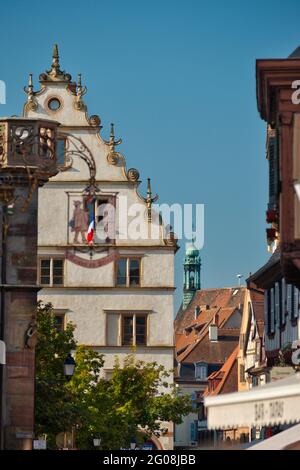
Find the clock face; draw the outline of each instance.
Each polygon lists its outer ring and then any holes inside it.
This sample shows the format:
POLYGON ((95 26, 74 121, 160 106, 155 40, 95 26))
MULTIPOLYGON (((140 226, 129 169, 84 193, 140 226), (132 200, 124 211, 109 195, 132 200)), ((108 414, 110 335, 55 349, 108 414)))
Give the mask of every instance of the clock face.
POLYGON ((48 104, 48 108, 52 111, 56 111, 61 107, 61 103, 59 99, 57 98, 53 98, 49 100, 48 104))

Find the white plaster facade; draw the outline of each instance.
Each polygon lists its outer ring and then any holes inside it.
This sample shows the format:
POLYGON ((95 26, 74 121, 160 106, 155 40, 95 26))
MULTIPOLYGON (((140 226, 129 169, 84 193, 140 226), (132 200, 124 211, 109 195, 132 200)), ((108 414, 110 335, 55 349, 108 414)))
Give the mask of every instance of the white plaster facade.
MULTIPOLYGON (((130 346, 122 346, 121 322, 124 314, 145 314, 147 323, 147 339, 145 345, 136 347, 136 357, 145 361, 156 361, 169 369, 173 369, 173 324, 174 256, 176 249, 176 242, 164 239, 164 231, 161 223, 157 223, 159 238, 154 240, 149 237, 149 231, 155 223, 148 220, 147 204, 138 192, 139 181, 137 172, 133 176, 126 170, 124 157, 115 150, 115 146, 102 138, 100 133, 101 127, 97 117, 89 118, 82 97, 85 88, 72 82, 69 76, 60 70, 58 60, 54 53, 51 71, 40 76, 41 89, 34 93, 29 88, 28 100, 24 108, 24 116, 33 118, 44 117, 58 121, 61 137, 66 136, 66 154, 70 155, 64 164, 70 168, 61 172, 39 190, 38 252, 40 258, 64 258, 63 285, 43 287, 39 293, 39 299, 53 304, 54 308, 65 314, 65 319, 76 324, 75 336, 79 344, 88 345, 105 355, 104 373, 108 376, 113 366, 116 354, 121 358, 132 350, 130 346), (79 234, 79 243, 74 244, 74 235, 71 231, 70 221, 75 200, 82 200, 84 190, 91 182, 91 173, 88 165, 82 156, 95 162, 95 184, 99 190, 95 196, 114 198, 116 208, 116 230, 122 232, 118 219, 119 211, 124 212, 124 206, 120 207, 120 196, 126 196, 128 208, 137 203, 145 205, 142 223, 146 235, 143 239, 133 240, 125 236, 113 242, 94 243, 92 257, 87 244, 83 243, 79 234), (116 260, 97 267, 92 264, 116 253, 120 256, 136 257, 140 259, 140 285, 133 287, 116 287, 116 260), (55 111, 49 110, 49 99, 59 99, 60 107, 55 111), (75 263, 82 259, 87 265, 81 266, 75 263), (112 153, 116 160, 112 163, 109 157, 112 153), (81 148, 74 154, 76 145, 81 148)), ((172 424, 168 424, 168 433, 159 439, 164 449, 173 449, 173 433, 172 424)), ((128 216, 129 223, 134 218, 128 216)))

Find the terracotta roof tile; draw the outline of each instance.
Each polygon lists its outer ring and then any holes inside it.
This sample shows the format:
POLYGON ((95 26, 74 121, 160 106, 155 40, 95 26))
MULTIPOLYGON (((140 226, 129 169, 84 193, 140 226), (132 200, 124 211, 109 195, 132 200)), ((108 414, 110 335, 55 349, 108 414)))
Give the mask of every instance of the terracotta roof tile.
MULTIPOLYGON (((234 287, 232 288, 221 288, 205 289, 196 291, 195 295, 187 309, 183 311, 180 307, 175 320, 175 332, 182 332, 184 328, 193 323, 195 319, 195 308, 208 305, 210 310, 217 308, 237 308, 243 304, 246 287, 234 287)), ((207 310, 203 309, 199 316, 206 314, 207 310)))

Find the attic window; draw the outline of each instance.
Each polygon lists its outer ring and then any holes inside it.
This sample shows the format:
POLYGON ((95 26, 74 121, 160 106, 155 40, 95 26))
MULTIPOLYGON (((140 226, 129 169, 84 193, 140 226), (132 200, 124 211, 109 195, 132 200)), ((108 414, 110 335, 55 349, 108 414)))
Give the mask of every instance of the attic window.
POLYGON ((208 368, 207 363, 199 362, 197 363, 195 363, 195 379, 198 380, 205 380, 207 377, 207 370, 208 368))
POLYGON ((55 98, 53 98, 48 101, 48 108, 52 111, 56 111, 61 107, 61 103, 59 99, 55 98))

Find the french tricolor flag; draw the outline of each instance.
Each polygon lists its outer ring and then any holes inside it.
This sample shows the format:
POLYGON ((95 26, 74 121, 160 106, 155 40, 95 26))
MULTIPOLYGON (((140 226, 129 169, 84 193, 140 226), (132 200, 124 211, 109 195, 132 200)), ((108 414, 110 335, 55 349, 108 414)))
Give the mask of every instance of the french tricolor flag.
POLYGON ((93 241, 95 226, 95 221, 96 220, 92 219, 89 225, 87 235, 87 241, 90 243, 94 242, 93 241))
POLYGON ((95 217, 94 210, 91 210, 89 216, 89 224, 87 234, 87 239, 88 243, 92 243, 93 241, 94 234, 95 230, 95 217))

